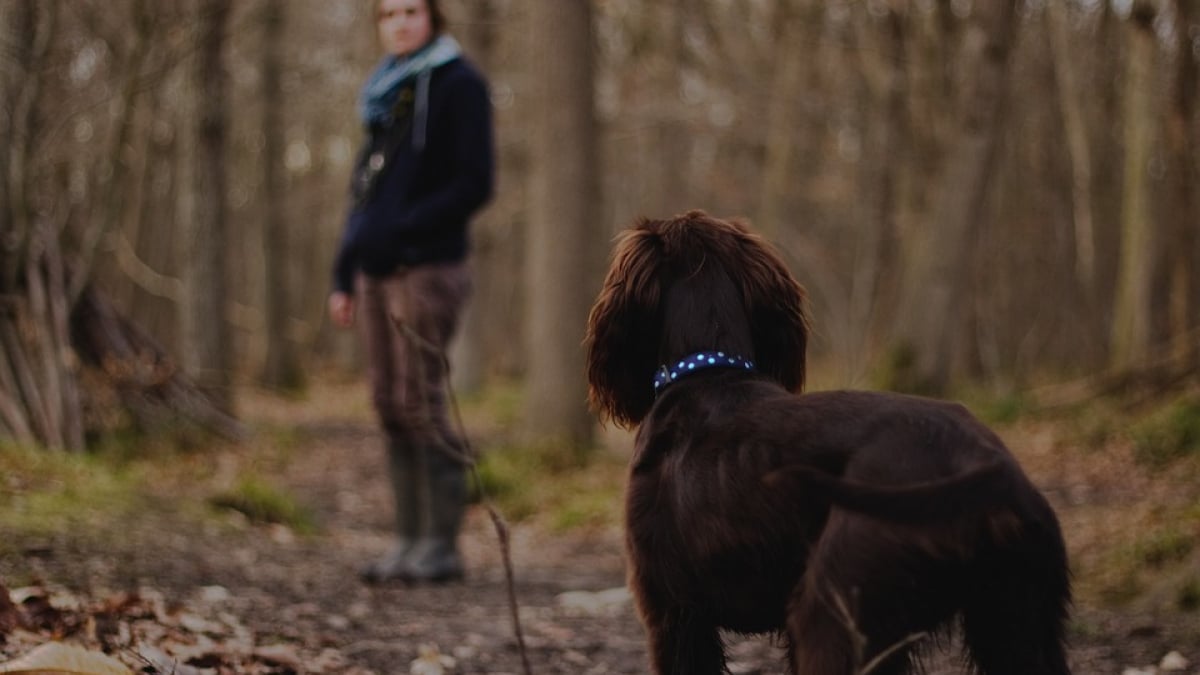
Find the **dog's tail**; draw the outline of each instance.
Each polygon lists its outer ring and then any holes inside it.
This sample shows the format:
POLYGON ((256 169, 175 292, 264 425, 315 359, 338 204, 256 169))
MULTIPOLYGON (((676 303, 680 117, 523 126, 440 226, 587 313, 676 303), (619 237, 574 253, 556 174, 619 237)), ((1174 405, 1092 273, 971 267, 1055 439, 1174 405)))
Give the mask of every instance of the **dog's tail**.
POLYGON ((1010 498, 1013 490, 1011 467, 999 457, 959 474, 933 481, 904 485, 886 486, 870 485, 840 478, 811 466, 794 466, 771 472, 762 479, 769 489, 799 490, 805 497, 884 520, 903 522, 936 522, 950 520, 962 515, 984 512, 990 506, 1010 498))

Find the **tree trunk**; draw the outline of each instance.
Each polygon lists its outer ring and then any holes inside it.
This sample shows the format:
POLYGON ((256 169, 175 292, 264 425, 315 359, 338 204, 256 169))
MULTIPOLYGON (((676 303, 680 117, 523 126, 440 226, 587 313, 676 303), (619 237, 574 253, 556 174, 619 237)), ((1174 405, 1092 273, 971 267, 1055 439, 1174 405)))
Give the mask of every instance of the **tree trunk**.
POLYGON ((231 376, 232 342, 226 314, 227 257, 226 246, 226 171, 227 76, 222 57, 231 0, 198 0, 198 49, 192 68, 191 94, 193 101, 194 145, 192 149, 192 186, 190 222, 184 224, 187 236, 182 237, 185 266, 184 284, 186 301, 182 310, 183 327, 181 333, 185 366, 197 383, 228 410, 232 408, 231 376))
POLYGON ((58 239, 61 223, 52 221, 48 208, 35 209, 31 198, 42 122, 40 104, 44 89, 42 72, 55 30, 57 4, 23 0, 3 9, 3 43, 9 51, 0 64, 0 99, 6 107, 3 144, 4 198, 0 205, 0 259, 5 264, 0 275, 0 437, 78 452, 84 448, 82 410, 77 382, 77 363, 69 342, 67 319, 70 303, 58 239))
MULTIPOLYGON (((510 285, 507 281, 512 270, 499 263, 497 243, 499 239, 494 208, 484 210, 471 226, 473 231, 472 273, 475 280, 473 298, 466 304, 458 332, 450 347, 451 383, 455 391, 462 393, 479 391, 488 377, 487 366, 488 332, 500 323, 491 312, 496 311, 497 291, 510 285)), ((464 32, 460 37, 467 53, 485 73, 490 72, 495 61, 497 42, 496 28, 497 22, 495 0, 472 0, 467 7, 468 16, 464 32)), ((498 306, 507 312, 512 310, 502 302, 498 306)), ((503 181, 505 173, 501 169, 498 180, 503 181)))
POLYGON ((811 92, 814 85, 811 76, 814 72, 813 63, 820 51, 819 33, 822 27, 823 3, 806 3, 803 8, 795 8, 790 4, 780 8, 776 38, 780 57, 771 62, 774 69, 770 76, 772 95, 768 103, 763 140, 764 158, 755 226, 768 239, 776 240, 780 238, 788 198, 794 189, 795 171, 793 163, 796 148, 797 108, 807 92, 811 92))
POLYGON ((687 210, 688 198, 690 139, 688 134, 686 112, 680 100, 681 81, 688 61, 688 49, 685 38, 686 21, 694 14, 693 0, 675 0, 658 8, 664 19, 661 29, 664 35, 662 48, 664 53, 653 76, 662 94, 658 103, 661 114, 654 117, 651 170, 646 182, 651 187, 644 206, 646 214, 656 217, 665 217, 687 210))
POLYGON ((960 94, 960 112, 941 173, 929 226, 916 232, 905 248, 897 324, 889 357, 892 370, 889 386, 903 390, 937 394, 945 392, 954 374, 954 361, 965 339, 967 303, 974 236, 984 215, 984 205, 993 171, 1009 67, 1009 55, 1017 25, 1015 0, 999 0, 974 5, 961 59, 965 85, 960 94))
POLYGON ((1169 268, 1171 277, 1170 292, 1170 331, 1175 354, 1185 354, 1192 346, 1193 333, 1200 324, 1200 275, 1196 270, 1200 263, 1200 240, 1197 231, 1200 215, 1195 189, 1200 183, 1200 174, 1197 170, 1196 142, 1195 138, 1197 84, 1200 79, 1200 58, 1193 46, 1193 23, 1199 18, 1194 0, 1174 0, 1177 44, 1174 86, 1167 127, 1175 203, 1173 213, 1169 268))
POLYGON ((1087 124, 1083 112, 1078 80, 1073 64, 1074 60, 1069 43, 1069 18, 1066 3, 1050 1, 1044 9, 1054 68, 1059 103, 1070 159, 1072 195, 1072 215, 1074 226, 1076 276, 1085 297, 1092 308, 1096 303, 1096 278, 1095 227, 1092 212, 1092 163, 1087 124))
POLYGON ((530 431, 582 447, 591 441, 593 422, 587 410, 582 342, 593 283, 591 253, 600 249, 596 215, 600 210, 594 106, 591 3, 584 0, 560 0, 531 3, 533 80, 540 85, 535 97, 529 233, 527 241, 528 355, 526 423, 530 431))
POLYGON ((1117 279, 1116 302, 1113 319, 1111 365, 1118 370, 1148 358, 1153 332, 1153 297, 1156 237, 1150 197, 1149 170, 1155 127, 1154 82, 1157 41, 1153 26, 1156 12, 1152 0, 1137 0, 1131 10, 1128 28, 1128 44, 1124 88, 1124 180, 1122 190, 1120 262, 1117 279))
POLYGON ((907 0, 890 0, 880 21, 882 29, 873 44, 867 42, 869 35, 864 26, 859 46, 860 76, 871 105, 860 177, 863 187, 859 223, 853 242, 854 252, 848 303, 848 328, 846 358, 847 381, 857 381, 872 360, 871 347, 877 345, 878 329, 894 319, 889 311, 895 300, 896 248, 899 238, 897 221, 899 208, 897 176, 905 170, 908 86, 905 69, 907 15, 910 10, 907 0))
POLYGON ((261 10, 262 43, 261 51, 262 131, 264 142, 262 155, 263 201, 263 235, 265 334, 266 345, 264 369, 260 379, 264 386, 283 391, 298 391, 304 387, 304 374, 301 367, 295 337, 289 329, 291 314, 291 295, 294 285, 288 263, 292 258, 288 225, 285 221, 285 213, 282 160, 284 147, 283 95, 281 85, 282 59, 282 34, 285 17, 284 0, 265 0, 261 10))

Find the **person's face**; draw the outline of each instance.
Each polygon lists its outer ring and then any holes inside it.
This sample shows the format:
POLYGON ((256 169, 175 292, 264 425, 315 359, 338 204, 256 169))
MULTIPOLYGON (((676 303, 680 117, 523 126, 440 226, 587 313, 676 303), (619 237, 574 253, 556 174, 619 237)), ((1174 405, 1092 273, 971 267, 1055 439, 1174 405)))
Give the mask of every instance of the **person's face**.
POLYGON ((412 53, 429 41, 432 34, 432 25, 431 16, 426 0, 380 0, 378 7, 377 23, 381 44, 386 51, 397 56, 403 56, 412 53))

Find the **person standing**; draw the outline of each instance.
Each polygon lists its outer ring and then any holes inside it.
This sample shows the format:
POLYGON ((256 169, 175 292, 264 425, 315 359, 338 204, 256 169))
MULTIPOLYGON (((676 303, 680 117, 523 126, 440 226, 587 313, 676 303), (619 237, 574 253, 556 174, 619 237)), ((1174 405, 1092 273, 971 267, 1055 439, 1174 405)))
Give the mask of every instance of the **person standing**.
POLYGON ((471 218, 492 196, 494 175, 492 112, 486 79, 463 55, 457 42, 446 31, 446 21, 436 0, 377 0, 377 28, 385 55, 362 87, 357 108, 367 136, 353 171, 350 210, 333 268, 333 290, 327 302, 331 320, 342 328, 358 323, 364 342, 372 400, 385 438, 391 486, 395 501, 396 543, 390 551, 361 570, 363 581, 447 582, 462 579, 465 569, 456 543, 467 499, 465 440, 451 426, 447 412, 444 356, 470 290, 468 225, 471 218))

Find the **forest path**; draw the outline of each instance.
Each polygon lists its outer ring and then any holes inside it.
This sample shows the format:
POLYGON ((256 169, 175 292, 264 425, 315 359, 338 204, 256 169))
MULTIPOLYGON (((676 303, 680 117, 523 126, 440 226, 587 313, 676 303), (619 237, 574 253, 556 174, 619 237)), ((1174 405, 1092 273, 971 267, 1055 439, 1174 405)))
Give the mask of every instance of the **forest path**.
MULTIPOLYGON (((522 666, 513 631, 498 540, 486 511, 477 505, 469 509, 461 542, 469 573, 463 583, 438 586, 365 586, 357 579, 356 569, 389 547, 390 510, 383 453, 373 423, 360 406, 307 404, 271 403, 263 418, 270 429, 291 429, 285 459, 254 467, 314 512, 318 533, 301 536, 281 527, 199 519, 162 494, 153 500, 159 505, 114 528, 73 536, 70 532, 26 548, 27 556, 0 564, 0 574, 34 576, 92 598, 136 589, 155 589, 174 609, 172 645, 191 644, 192 654, 210 652, 192 663, 219 672, 438 673, 436 668, 421 671, 442 656, 454 659, 452 673, 521 673, 522 666), (198 627, 178 618, 180 614, 203 619, 198 627)), ((647 673, 643 632, 623 586, 622 535, 617 527, 557 532, 534 520, 511 525, 511 547, 528 656, 534 673, 647 673)), ((1154 664, 1168 651, 1180 650, 1192 663, 1186 674, 1200 673, 1200 629, 1195 614, 1134 615, 1079 606, 1074 621, 1071 658, 1077 675, 1121 674, 1127 667, 1154 664)), ((1069 535, 1096 497, 1079 498, 1074 466, 1039 453, 1037 439, 1021 437, 1013 448, 1033 448, 1022 459, 1058 508, 1069 535)), ((783 673, 782 650, 766 639, 729 636, 728 652, 732 673, 783 673)), ((949 675, 963 672, 953 654, 940 654, 931 662, 930 675, 949 675)), ((246 470, 246 456, 237 452, 218 459, 217 476, 246 470)), ((187 649, 165 649, 178 658, 187 659, 187 649)), ((155 633, 134 630, 149 641, 155 633)))

